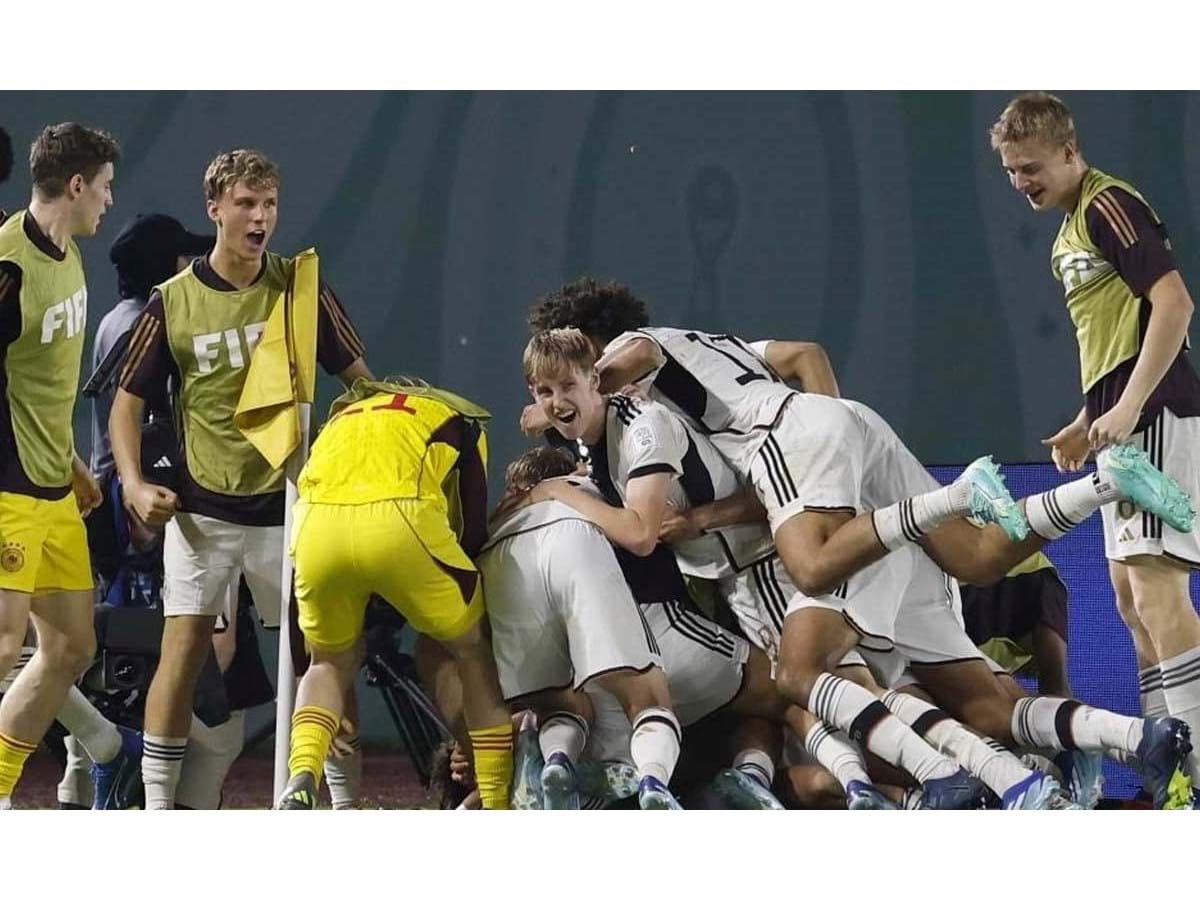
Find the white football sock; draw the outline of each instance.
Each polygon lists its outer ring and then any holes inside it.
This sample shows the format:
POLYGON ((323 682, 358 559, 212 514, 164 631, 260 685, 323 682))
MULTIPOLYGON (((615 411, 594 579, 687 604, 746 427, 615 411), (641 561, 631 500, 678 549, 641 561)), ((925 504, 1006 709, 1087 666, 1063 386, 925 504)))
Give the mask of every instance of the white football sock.
POLYGON ((770 755, 760 749, 754 748, 748 748, 737 754, 733 761, 733 767, 749 777, 754 779, 765 789, 770 790, 774 779, 775 767, 770 755))
POLYGON ((649 707, 637 715, 632 723, 633 731, 630 741, 630 755, 640 777, 653 776, 665 786, 669 783, 679 756, 681 737, 681 728, 673 711, 663 707, 649 707))
POLYGON ((79 742, 93 761, 100 764, 111 762, 121 750, 121 737, 116 725, 104 717, 87 699, 77 687, 71 686, 56 718, 79 742))
POLYGON ((805 749, 819 764, 834 776, 844 790, 848 790, 849 783, 856 781, 871 784, 860 750, 846 735, 823 722, 817 722, 806 734, 804 740, 805 749))
POLYGON ((910 542, 917 542, 934 527, 951 518, 964 515, 969 511, 970 485, 966 482, 955 482, 942 488, 901 501, 872 513, 872 519, 881 544, 887 549, 893 551, 910 542))
POLYGON ((544 760, 549 760, 553 753, 560 752, 564 753, 572 763, 576 763, 584 748, 589 732, 586 720, 570 712, 558 711, 546 717, 539 727, 538 741, 544 760))
POLYGON ((886 706, 861 686, 829 673, 822 673, 816 680, 808 702, 809 712, 828 723, 834 725, 879 757, 911 774, 919 783, 953 775, 958 771, 958 766, 939 753, 889 711, 886 706))
POLYGON ((941 753, 953 759, 978 778, 1000 797, 1032 774, 1032 770, 1024 766, 1017 757, 1001 745, 978 736, 940 709, 917 697, 890 690, 882 699, 890 710, 941 753))
POLYGON ((1188 759, 1187 767, 1195 785, 1200 786, 1200 745, 1200 647, 1196 647, 1174 657, 1161 661, 1162 681, 1165 703, 1170 716, 1182 720, 1190 726, 1193 750, 1188 759))
POLYGON ((1122 497, 1113 484, 1100 472, 1065 484, 1046 492, 1026 497, 1025 512, 1031 529, 1039 536, 1048 541, 1058 539, 1080 524, 1106 503, 1118 501, 1122 497))
POLYGON ((147 810, 173 809, 176 789, 180 776, 183 759, 188 743, 188 737, 178 738, 145 734, 142 764, 142 773, 147 810))
POLYGON ((1143 734, 1144 720, 1125 716, 1081 704, 1076 701, 1050 697, 1025 697, 1016 702, 1012 717, 1011 728, 1014 739, 1019 745, 1034 748, 1049 748, 1059 751, 1078 748, 1087 751, 1105 751, 1112 747, 1130 753, 1135 752, 1143 734))

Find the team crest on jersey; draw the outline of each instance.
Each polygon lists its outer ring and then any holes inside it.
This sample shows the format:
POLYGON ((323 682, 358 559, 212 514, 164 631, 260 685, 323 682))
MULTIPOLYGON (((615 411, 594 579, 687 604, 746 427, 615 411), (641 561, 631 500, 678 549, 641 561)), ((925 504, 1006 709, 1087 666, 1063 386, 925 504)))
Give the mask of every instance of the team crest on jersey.
POLYGON ((639 448, 645 449, 653 446, 655 442, 652 428, 647 425, 640 425, 632 431, 632 439, 639 448))
POLYGON ((9 573, 15 573, 20 571, 24 567, 25 561, 25 555, 23 545, 15 543, 5 543, 0 551, 0 568, 9 573))

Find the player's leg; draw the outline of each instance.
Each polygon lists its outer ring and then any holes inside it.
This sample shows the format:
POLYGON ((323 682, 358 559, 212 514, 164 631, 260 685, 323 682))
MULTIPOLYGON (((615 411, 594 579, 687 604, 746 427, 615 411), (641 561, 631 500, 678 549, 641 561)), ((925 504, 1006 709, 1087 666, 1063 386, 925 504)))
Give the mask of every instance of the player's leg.
POLYGON ((667 679, 663 670, 656 665, 644 671, 621 670, 605 673, 590 682, 603 688, 618 699, 631 725, 630 754, 640 779, 639 800, 642 808, 679 808, 667 789, 679 757, 682 728, 673 708, 667 679))
POLYGON ((343 711, 342 729, 335 739, 335 752, 325 759, 324 771, 333 809, 352 809, 359 799, 363 757, 359 732, 359 711, 355 686, 352 682, 346 696, 343 711))
POLYGON ((1120 561, 1109 560, 1108 566, 1119 615, 1129 630, 1133 642, 1139 673, 1139 702, 1143 717, 1160 717, 1168 715, 1165 697, 1163 693, 1161 668, 1154 643, 1138 615, 1129 578, 1128 566, 1120 561))
MULTIPOLYGON (((34 647, 24 648, 29 622, 31 594, 23 591, 0 589, 0 664, 3 668, 2 694, 0 708, 15 682, 36 651, 34 647)), ((0 809, 11 808, 11 794, 28 757, 36 748, 36 744, 6 735, 0 731, 0 809)))
POLYGON ((1188 772, 1194 785, 1200 785, 1200 764, 1195 746, 1200 740, 1200 622, 1189 595, 1189 570, 1165 557, 1135 556, 1120 562, 1126 570, 1138 618, 1154 645, 1156 655, 1160 661, 1163 696, 1169 715, 1186 723, 1190 729, 1193 749, 1188 759, 1188 772))
POLYGON ((174 795, 188 741, 196 683, 204 663, 212 651, 212 635, 217 615, 171 615, 169 609, 164 620, 159 662, 147 694, 143 730, 142 777, 146 795, 146 809, 171 809, 174 803, 174 795))
POLYGON ((92 616, 92 597, 90 592, 77 591, 36 594, 26 600, 12 601, 11 594, 2 602, 11 628, 23 609, 27 609, 38 636, 38 649, 0 701, 0 802, 10 797, 26 760, 43 737, 62 706, 68 690, 93 660, 96 644, 92 616))
POLYGON ((808 709, 814 716, 839 729, 885 761, 909 773, 935 796, 935 805, 956 806, 975 802, 975 790, 966 774, 919 737, 868 690, 833 673, 844 656, 859 643, 859 635, 840 611, 808 605, 791 612, 785 620, 777 678, 781 690, 788 699, 808 709))

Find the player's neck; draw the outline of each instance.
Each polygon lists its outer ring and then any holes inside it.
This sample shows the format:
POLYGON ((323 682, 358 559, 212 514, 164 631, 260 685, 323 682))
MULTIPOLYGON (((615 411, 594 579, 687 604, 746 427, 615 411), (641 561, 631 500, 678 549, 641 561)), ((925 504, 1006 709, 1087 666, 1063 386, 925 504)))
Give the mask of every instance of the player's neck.
POLYGON ((597 406, 598 411, 585 426, 582 436, 582 439, 585 444, 591 446, 598 444, 603 437, 605 432, 606 416, 605 405, 601 403, 597 406))
POLYGON ((28 213, 41 231, 59 250, 65 252, 74 235, 69 208, 61 198, 51 201, 40 200, 35 194, 31 199, 28 209, 28 213))
POLYGON ((1074 212, 1078 205, 1083 189, 1083 183, 1090 168, 1080 157, 1077 178, 1072 189, 1065 194, 1059 206, 1068 215, 1074 212))
POLYGON ((220 277, 239 290, 244 289, 253 284, 261 272, 263 262, 261 254, 253 258, 244 258, 233 253, 218 237, 216 244, 208 259, 211 267, 220 277))

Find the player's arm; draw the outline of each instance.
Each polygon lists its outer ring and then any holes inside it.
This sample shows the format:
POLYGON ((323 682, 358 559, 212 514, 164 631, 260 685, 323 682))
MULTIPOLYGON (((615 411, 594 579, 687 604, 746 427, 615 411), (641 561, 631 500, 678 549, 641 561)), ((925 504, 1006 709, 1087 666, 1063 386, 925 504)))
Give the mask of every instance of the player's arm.
POLYGON ((671 471, 654 471, 629 480, 626 491, 626 506, 615 507, 598 497, 559 479, 542 482, 529 493, 531 502, 553 499, 570 506, 601 529, 609 540, 639 556, 649 556, 657 543, 660 527, 667 510, 667 492, 675 473, 671 471))
POLYGON ((169 369, 169 353, 161 295, 154 293, 142 315, 135 324, 130 341, 129 352, 114 398, 109 420, 109 431, 114 459, 122 484, 125 504, 142 521, 151 526, 162 525, 171 518, 178 504, 177 496, 167 488, 146 483, 140 465, 142 424, 146 397, 156 386, 165 382, 169 369))
POLYGON ((628 340, 620 341, 619 345, 602 356, 596 365, 600 378, 600 390, 604 393, 615 393, 627 385, 636 383, 662 366, 665 360, 658 345, 648 337, 634 337, 628 340))
POLYGON ((1132 433, 1146 400, 1157 386, 1183 346, 1193 309, 1193 302, 1179 273, 1170 244, 1161 225, 1155 222, 1145 204, 1130 194, 1117 188, 1110 188, 1097 195, 1085 212, 1089 236, 1135 295, 1149 300, 1151 310, 1141 349, 1127 384, 1115 406, 1091 424, 1088 437, 1093 449, 1121 442, 1132 433))
POLYGON ((488 503, 486 473, 487 446, 485 433, 478 425, 459 419, 463 422, 464 434, 464 448, 456 462, 459 473, 458 486, 463 525, 463 531, 460 543, 469 557, 474 558, 485 543, 487 536, 487 509, 488 503))
POLYGON ((671 509, 661 525, 659 538, 666 543, 675 543, 693 539, 720 528, 767 521, 766 510, 751 489, 710 503, 684 510, 671 509))
POLYGON ((769 340, 752 345, 774 371, 786 381, 796 380, 806 392, 840 398, 840 391, 832 365, 827 353, 821 345, 814 342, 769 340))
POLYGON ((373 380, 374 376, 365 362, 365 346, 337 297, 329 286, 322 282, 319 293, 317 347, 318 359, 325 371, 336 375, 348 388, 359 378, 373 380))

